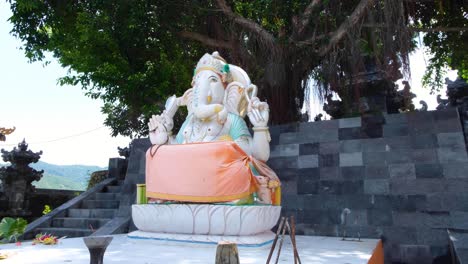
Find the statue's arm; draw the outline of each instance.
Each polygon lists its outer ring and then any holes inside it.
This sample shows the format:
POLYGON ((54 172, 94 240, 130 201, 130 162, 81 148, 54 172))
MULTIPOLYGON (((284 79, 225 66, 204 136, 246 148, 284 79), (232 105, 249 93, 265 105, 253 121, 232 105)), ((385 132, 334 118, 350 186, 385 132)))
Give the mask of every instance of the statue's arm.
POLYGON ((248 111, 248 116, 250 121, 253 125, 253 129, 254 133, 251 143, 252 156, 259 160, 266 161, 269 159, 270 153, 270 148, 269 144, 271 137, 270 139, 269 129, 267 125, 269 120, 269 105, 265 102, 261 102, 257 97, 253 97, 249 102, 248 111))

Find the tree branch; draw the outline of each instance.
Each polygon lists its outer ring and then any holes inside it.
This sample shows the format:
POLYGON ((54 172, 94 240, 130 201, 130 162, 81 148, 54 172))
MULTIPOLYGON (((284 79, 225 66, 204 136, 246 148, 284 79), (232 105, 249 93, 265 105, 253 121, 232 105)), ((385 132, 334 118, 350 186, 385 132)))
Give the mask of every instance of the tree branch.
POLYGON ((321 1, 322 0, 314 0, 312 1, 311 1, 302 14, 300 23, 298 26, 297 31, 299 36, 303 34, 304 30, 308 24, 310 20, 312 14, 315 8, 316 8, 320 5, 321 1))
MULTIPOLYGON (((423 28, 411 26, 410 27, 409 25, 408 30, 414 32, 459 32, 468 31, 468 27, 452 27, 446 26, 448 27, 441 26, 430 28, 423 28)), ((366 28, 383 28, 388 27, 384 24, 374 24, 364 23, 362 26, 366 28)))
POLYGON ((266 41, 272 43, 276 40, 275 39, 273 35, 263 28, 263 27, 251 20, 243 17, 234 13, 231 9, 227 4, 225 0, 216 0, 217 4, 224 14, 230 18, 237 24, 250 31, 255 33, 266 41))
POLYGON ((322 56, 324 55, 332 49, 334 45, 341 41, 346 34, 349 29, 360 21, 360 20, 364 15, 367 9, 375 0, 361 0, 360 2, 354 10, 352 14, 343 22, 335 32, 333 32, 329 42, 326 47, 320 50, 319 55, 322 56))
POLYGON ((197 33, 193 32, 183 31, 178 33, 182 38, 191 39, 191 40, 195 40, 207 46, 223 48, 227 49, 231 49, 233 48, 232 44, 226 41, 218 40, 209 37, 202 34, 197 33))

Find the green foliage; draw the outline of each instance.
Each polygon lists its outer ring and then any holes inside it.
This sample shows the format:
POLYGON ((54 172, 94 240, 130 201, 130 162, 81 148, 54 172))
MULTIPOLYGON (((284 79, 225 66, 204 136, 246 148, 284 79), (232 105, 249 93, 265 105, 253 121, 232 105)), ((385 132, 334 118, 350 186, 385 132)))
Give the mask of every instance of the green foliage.
POLYGON ((0 238, 5 242, 17 241, 19 236, 21 236, 24 232, 27 226, 27 221, 21 218, 16 218, 16 219, 9 217, 4 217, 0 222, 0 238))
POLYGON ((417 28, 440 28, 441 31, 428 32, 423 34, 423 43, 428 49, 429 61, 423 80, 423 85, 431 89, 431 92, 439 91, 445 82, 443 78, 448 69, 458 70, 458 75, 466 79, 468 78, 468 32, 466 29, 468 24, 467 7, 460 5, 460 1, 454 0, 446 1, 423 1, 418 3, 412 15, 415 19, 417 28), (463 31, 449 30, 451 28, 465 28, 463 31))
POLYGON ((112 135, 136 136, 147 133, 147 121, 150 115, 158 112, 166 97, 171 94, 181 94, 191 83, 191 73, 194 63, 193 57, 199 57, 194 45, 189 48, 178 40, 169 27, 172 27, 176 10, 171 10, 172 19, 168 19, 164 1, 156 1, 152 4, 145 0, 131 1, 83 1, 73 2, 30 0, 19 0, 11 3, 13 15, 10 19, 14 26, 11 33, 23 40, 26 57, 33 61, 45 60, 45 54, 49 52, 59 59, 62 66, 70 69, 67 75, 59 80, 59 84, 81 85, 87 96, 96 99, 100 98, 105 103, 101 111, 108 116, 104 123, 112 128, 112 135))
POLYGON ((104 180, 108 177, 108 172, 107 170, 103 170, 101 171, 97 171, 92 173, 89 178, 88 181, 87 190, 88 190, 93 187, 97 184, 104 180))
POLYGON ((51 212, 52 211, 50 206, 49 205, 45 205, 44 208, 43 212, 41 213, 44 215, 45 215, 51 212))

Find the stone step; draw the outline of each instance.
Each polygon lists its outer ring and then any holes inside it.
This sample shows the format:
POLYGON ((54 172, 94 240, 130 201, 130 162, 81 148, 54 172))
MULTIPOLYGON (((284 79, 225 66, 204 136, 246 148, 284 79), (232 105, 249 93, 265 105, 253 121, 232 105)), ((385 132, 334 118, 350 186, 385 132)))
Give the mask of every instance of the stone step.
POLYGON ((96 200, 119 200, 120 198, 120 194, 118 193, 106 193, 98 192, 100 193, 95 193, 94 198, 96 200))
POLYGON ((107 186, 106 188, 108 193, 120 193, 121 189, 122 191, 122 186, 113 185, 111 186, 107 186))
POLYGON ((96 230, 102 226, 106 223, 112 219, 108 218, 76 218, 65 217, 61 218, 54 218, 52 222, 52 227, 69 228, 87 228, 96 230))
POLYGON ((82 202, 82 204, 81 208, 84 209, 95 209, 93 208, 102 209, 115 209, 119 207, 119 201, 117 200, 86 200, 82 202))
POLYGON ((69 209, 68 211, 68 215, 69 217, 78 218, 113 218, 117 210, 113 209, 69 209))
POLYGON ((59 237, 58 238, 66 236, 67 237, 83 237, 91 235, 93 231, 89 229, 75 228, 57 228, 54 227, 50 228, 40 228, 36 229, 37 233, 48 234, 55 236, 59 237))

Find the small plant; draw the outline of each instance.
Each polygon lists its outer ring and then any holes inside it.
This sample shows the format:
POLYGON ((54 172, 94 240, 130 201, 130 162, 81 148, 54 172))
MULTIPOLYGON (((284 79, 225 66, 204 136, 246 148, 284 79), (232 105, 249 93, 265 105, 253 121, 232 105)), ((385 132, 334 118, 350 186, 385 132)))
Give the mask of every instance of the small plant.
POLYGON ((2 241, 7 243, 13 241, 18 242, 18 238, 23 234, 25 230, 27 225, 27 221, 22 218, 16 218, 16 219, 9 217, 4 217, 0 222, 0 237, 2 241))
POLYGON ((38 234, 33 241, 33 245, 36 244, 53 245, 57 244, 59 240, 57 237, 50 234, 38 234))
POLYGON ((45 205, 44 208, 44 210, 42 212, 43 215, 45 215, 51 212, 52 211, 50 206, 49 205, 45 205))

